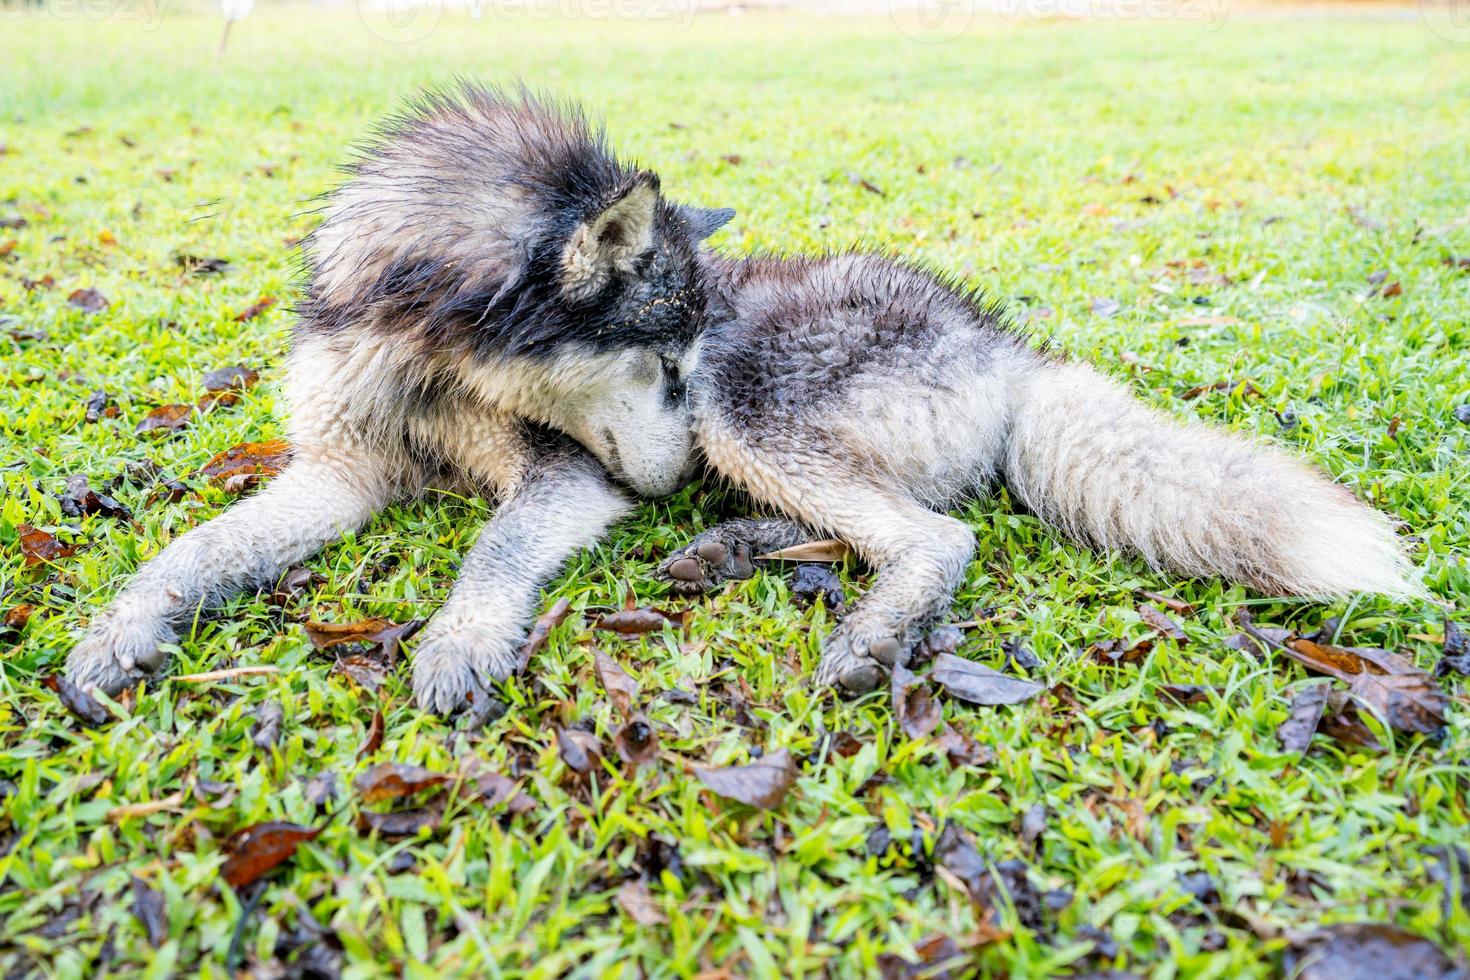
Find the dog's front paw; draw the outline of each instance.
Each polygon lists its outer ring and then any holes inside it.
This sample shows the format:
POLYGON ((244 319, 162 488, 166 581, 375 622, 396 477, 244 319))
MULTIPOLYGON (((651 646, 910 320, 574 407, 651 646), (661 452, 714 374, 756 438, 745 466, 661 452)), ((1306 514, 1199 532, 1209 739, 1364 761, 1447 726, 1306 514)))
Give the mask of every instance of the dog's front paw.
POLYGON ((675 591, 690 594, 708 591, 725 581, 748 579, 754 575, 755 569, 748 543, 737 539, 721 526, 717 526, 697 536, 685 547, 671 554, 659 565, 658 575, 667 580, 675 591))
POLYGON ((420 709, 445 716, 470 709, 472 701, 478 702, 490 697, 489 684, 509 678, 518 669, 520 650, 525 638, 518 632, 511 636, 499 628, 477 629, 469 624, 439 627, 432 621, 415 648, 413 664, 413 690, 420 709))
POLYGON ((900 662, 906 648, 903 640, 888 630, 864 630, 861 626, 844 623, 834 629, 824 641, 822 655, 814 679, 817 685, 831 687, 853 696, 870 693, 884 683, 894 665, 900 662))
POLYGON ((161 646, 177 641, 176 633, 166 624, 149 617, 131 614, 126 609, 113 609, 94 621, 68 657, 65 669, 66 676, 83 689, 97 689, 112 697, 157 671, 167 662, 168 656, 161 646))

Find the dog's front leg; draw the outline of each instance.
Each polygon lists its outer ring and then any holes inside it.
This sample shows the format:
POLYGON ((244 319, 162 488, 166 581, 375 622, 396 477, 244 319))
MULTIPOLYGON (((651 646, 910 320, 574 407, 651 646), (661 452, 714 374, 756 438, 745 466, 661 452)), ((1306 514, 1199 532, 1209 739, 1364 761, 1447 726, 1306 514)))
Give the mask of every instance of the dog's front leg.
POLYGON ((462 564, 461 574, 446 602, 425 629, 414 653, 413 686, 420 708, 447 715, 467 706, 467 696, 485 697, 489 682, 507 679, 517 668, 528 624, 535 611, 542 587, 555 576, 571 553, 592 543, 632 508, 625 495, 610 484, 601 466, 580 450, 567 447, 538 451, 514 489, 506 496, 462 564))
POLYGON ((244 589, 274 581, 284 569, 317 551, 322 545, 363 524, 389 500, 396 488, 386 465, 370 455, 341 451, 311 452, 299 448, 291 464, 256 495, 239 501, 222 515, 182 535, 146 564, 106 611, 94 620, 67 660, 66 673, 77 684, 115 694, 162 667, 168 657, 161 646, 179 640, 178 630, 202 606, 244 589))

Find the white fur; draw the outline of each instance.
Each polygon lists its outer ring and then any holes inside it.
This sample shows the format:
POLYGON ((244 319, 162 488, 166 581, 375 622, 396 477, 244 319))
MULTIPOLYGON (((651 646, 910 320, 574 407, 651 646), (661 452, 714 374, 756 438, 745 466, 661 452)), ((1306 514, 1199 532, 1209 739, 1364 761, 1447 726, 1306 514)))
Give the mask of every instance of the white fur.
POLYGON ((1386 518, 1291 458, 1225 431, 1173 420, 1147 408, 1118 385, 1084 364, 1046 364, 1026 372, 1020 381, 1005 465, 1008 487, 1035 512, 1080 539, 1102 547, 1134 548, 1152 564, 1188 575, 1224 575, 1263 592, 1325 597, 1364 591, 1406 598, 1423 594, 1386 518))

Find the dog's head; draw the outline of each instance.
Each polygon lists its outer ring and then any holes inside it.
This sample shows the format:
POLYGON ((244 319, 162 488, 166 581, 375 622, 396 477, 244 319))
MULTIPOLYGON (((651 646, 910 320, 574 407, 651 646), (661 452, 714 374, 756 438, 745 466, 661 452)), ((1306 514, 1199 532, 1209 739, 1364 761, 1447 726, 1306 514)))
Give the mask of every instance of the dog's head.
POLYGON ((697 362, 699 337, 707 327, 730 314, 701 270, 701 242, 733 217, 734 211, 680 206, 661 197, 657 176, 641 172, 570 225, 555 249, 558 298, 572 316, 597 326, 591 334, 584 333, 553 359, 572 381, 549 422, 574 436, 614 474, 643 495, 658 496, 676 489, 689 471, 692 446, 685 382, 697 362))

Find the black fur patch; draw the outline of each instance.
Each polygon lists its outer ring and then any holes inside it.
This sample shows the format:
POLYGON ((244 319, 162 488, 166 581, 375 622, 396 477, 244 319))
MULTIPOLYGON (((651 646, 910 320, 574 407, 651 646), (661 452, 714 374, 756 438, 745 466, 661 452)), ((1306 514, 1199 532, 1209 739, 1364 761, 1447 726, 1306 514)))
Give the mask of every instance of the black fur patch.
POLYGON ((455 90, 425 94, 382 124, 351 167, 349 182, 327 199, 328 220, 308 244, 307 287, 299 309, 302 330, 327 333, 359 328, 391 333, 431 351, 470 350, 480 356, 549 356, 567 344, 599 350, 636 346, 677 349, 688 345, 703 326, 709 308, 698 274, 696 232, 672 204, 659 200, 651 245, 632 274, 614 274, 597 294, 572 303, 562 295, 563 255, 574 230, 650 175, 620 163, 581 112, 520 90, 513 95, 462 82, 455 90), (330 293, 321 283, 328 268, 340 279, 345 268, 374 271, 346 274, 352 288, 330 293))

